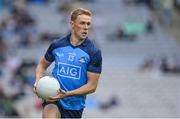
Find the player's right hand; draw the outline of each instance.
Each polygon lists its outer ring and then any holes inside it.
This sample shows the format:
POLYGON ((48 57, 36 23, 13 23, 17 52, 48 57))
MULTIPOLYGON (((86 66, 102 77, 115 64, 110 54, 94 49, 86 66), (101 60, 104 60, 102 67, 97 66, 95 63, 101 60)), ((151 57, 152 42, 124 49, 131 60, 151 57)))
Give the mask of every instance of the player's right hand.
POLYGON ((36 81, 33 86, 33 91, 38 97, 39 99, 40 97, 38 94, 36 89, 37 81, 36 81))

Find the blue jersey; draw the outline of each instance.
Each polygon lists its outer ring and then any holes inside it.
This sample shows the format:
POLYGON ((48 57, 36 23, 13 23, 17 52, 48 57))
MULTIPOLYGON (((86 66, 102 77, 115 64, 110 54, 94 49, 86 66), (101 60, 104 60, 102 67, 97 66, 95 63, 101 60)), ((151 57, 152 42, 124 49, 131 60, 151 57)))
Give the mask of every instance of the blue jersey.
MULTIPOLYGON (((70 34, 65 37, 61 39, 55 40, 52 42, 47 51, 44 57, 47 61, 51 62, 55 61, 55 65, 53 70, 52 73, 53 77, 54 77, 58 80, 60 84, 62 89, 66 91, 70 91, 79 88, 87 83, 87 71, 97 73, 101 73, 102 61, 101 51, 87 38, 85 40, 81 45, 77 46, 73 46, 70 42, 70 38, 71 34, 70 34)), ((57 102, 65 109, 72 110, 79 110, 84 108, 85 107, 85 103, 86 95, 82 95, 84 96, 72 96, 61 99, 57 102)))

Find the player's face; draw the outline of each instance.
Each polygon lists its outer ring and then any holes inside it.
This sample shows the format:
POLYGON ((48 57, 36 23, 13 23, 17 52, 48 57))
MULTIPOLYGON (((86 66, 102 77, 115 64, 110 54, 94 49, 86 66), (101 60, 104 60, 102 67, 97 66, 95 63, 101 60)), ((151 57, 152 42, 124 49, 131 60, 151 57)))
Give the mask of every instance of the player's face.
POLYGON ((75 21, 71 21, 71 26, 73 30, 74 35, 79 39, 82 40, 86 38, 88 34, 89 30, 91 26, 91 17, 87 15, 79 15, 75 21))

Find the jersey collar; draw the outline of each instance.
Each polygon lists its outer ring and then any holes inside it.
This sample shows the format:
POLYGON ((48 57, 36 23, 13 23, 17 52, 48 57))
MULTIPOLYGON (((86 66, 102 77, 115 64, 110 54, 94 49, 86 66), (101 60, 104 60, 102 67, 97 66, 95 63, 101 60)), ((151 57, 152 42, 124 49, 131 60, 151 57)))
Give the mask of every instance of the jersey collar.
MULTIPOLYGON (((82 44, 83 47, 87 46, 88 42, 88 37, 86 37, 84 41, 85 42, 83 42, 79 45, 80 47, 82 44)), ((71 33, 70 32, 67 36, 68 43, 72 45, 70 42, 71 33)), ((78 47, 78 46, 77 46, 77 47, 78 47)))

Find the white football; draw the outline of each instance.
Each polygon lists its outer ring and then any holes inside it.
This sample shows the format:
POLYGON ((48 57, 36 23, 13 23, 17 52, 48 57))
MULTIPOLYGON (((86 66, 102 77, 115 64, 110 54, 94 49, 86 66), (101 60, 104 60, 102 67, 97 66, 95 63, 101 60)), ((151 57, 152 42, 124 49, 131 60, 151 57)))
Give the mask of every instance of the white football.
POLYGON ((58 81, 53 77, 49 76, 45 76, 43 77, 38 81, 36 86, 36 90, 39 96, 43 99, 47 100, 48 98, 48 97, 52 96, 56 96, 58 94, 60 87, 60 85, 58 81))

